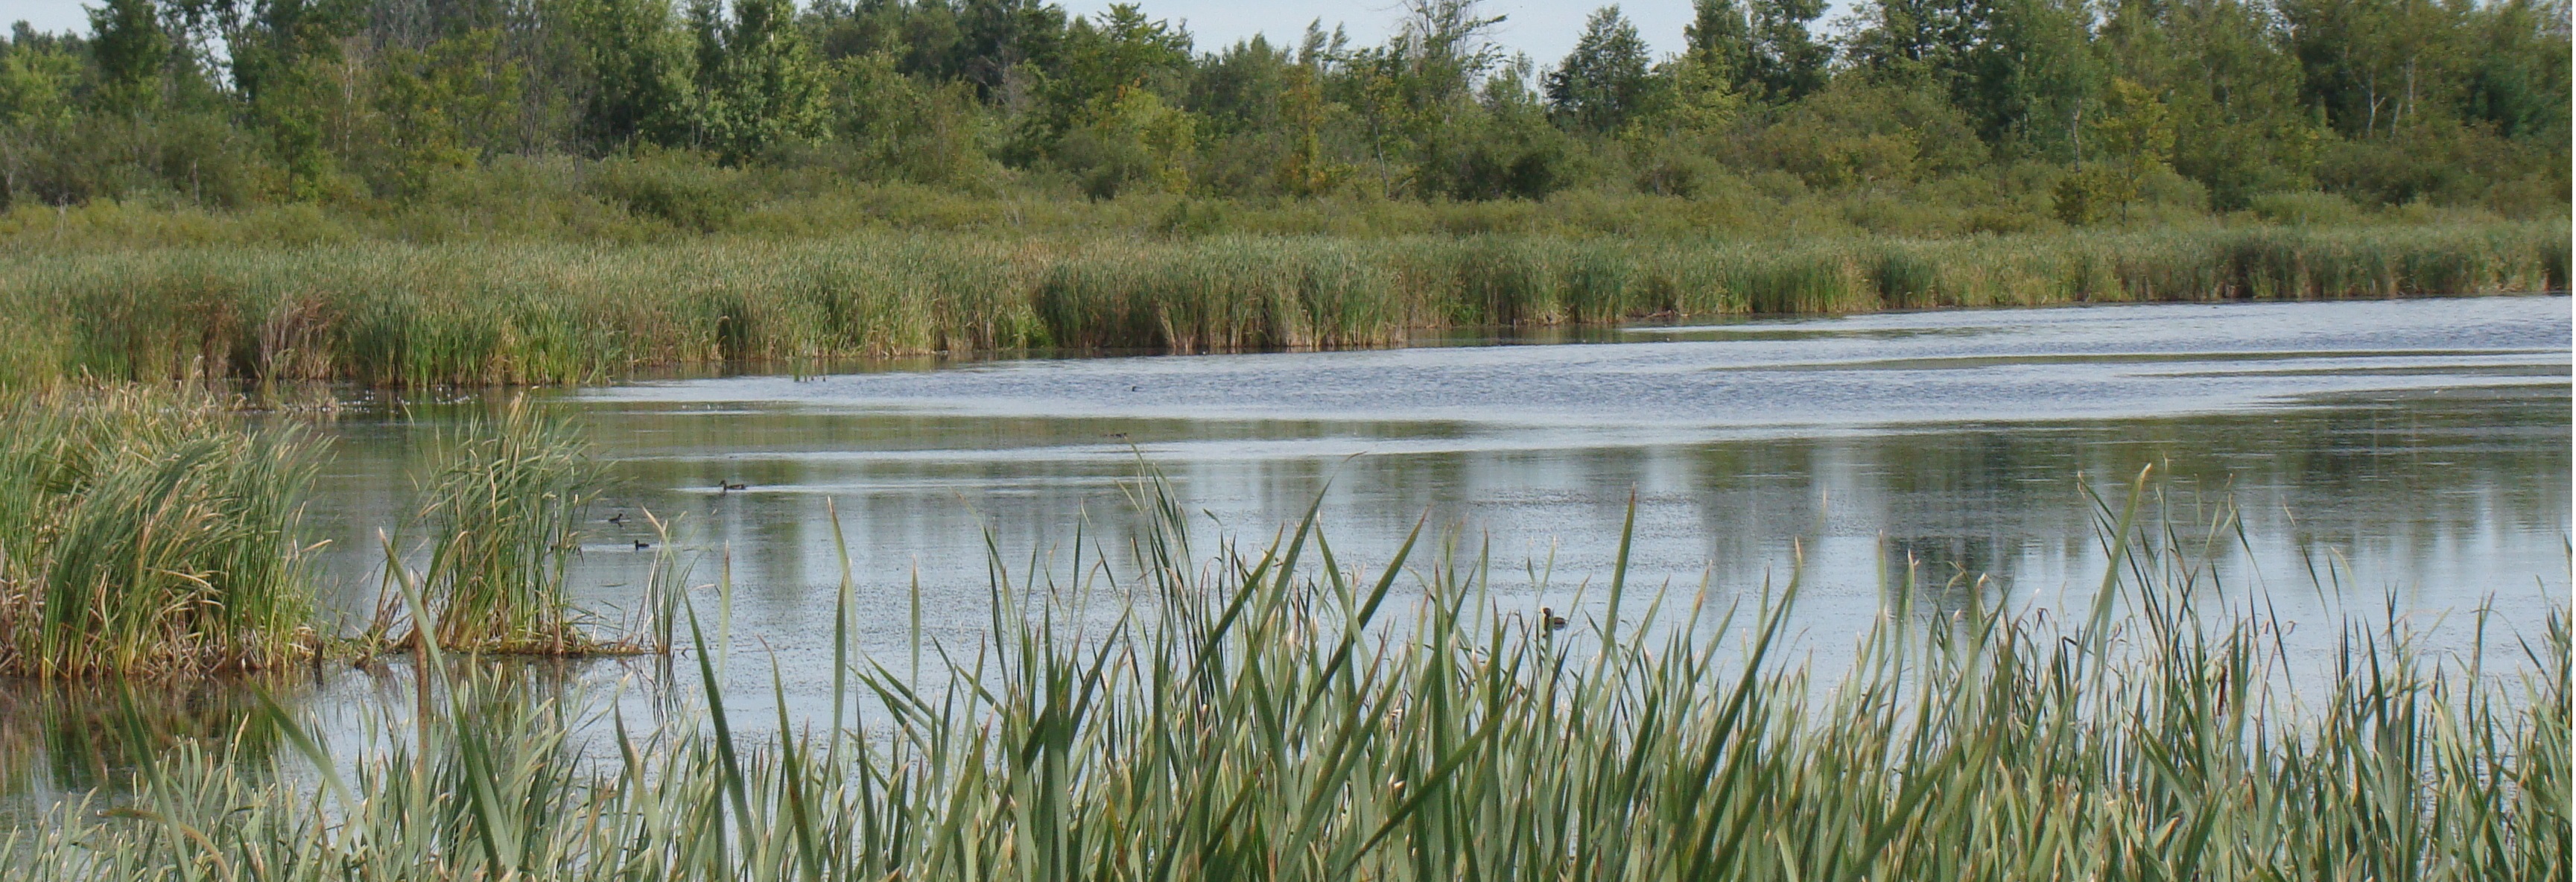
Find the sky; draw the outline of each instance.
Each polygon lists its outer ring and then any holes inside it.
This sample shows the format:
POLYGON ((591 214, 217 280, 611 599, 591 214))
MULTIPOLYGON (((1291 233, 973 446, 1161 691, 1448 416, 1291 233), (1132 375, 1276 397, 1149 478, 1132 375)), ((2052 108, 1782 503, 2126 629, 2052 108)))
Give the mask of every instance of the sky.
MULTIPOLYGON (((1213 50, 1257 34, 1267 34, 1275 42, 1294 42, 1309 22, 1321 19, 1327 31, 1337 23, 1346 25, 1355 45, 1383 41, 1397 15, 1399 0, 1141 0, 1148 15, 1185 21, 1201 50, 1213 50)), ((1587 15, 1599 4, 1593 0, 1550 2, 1543 0, 1485 0, 1489 13, 1507 16, 1497 33, 1498 41, 1510 49, 1528 52, 1542 67, 1551 66, 1571 49, 1587 15)), ((1658 55, 1679 50, 1691 7, 1689 0, 1628 0, 1620 5, 1658 55)), ((0 0, 0 22, 26 21, 44 31, 87 30, 82 0, 0 0)), ((1108 0, 1058 0, 1074 13, 1095 13, 1108 7, 1108 0)))

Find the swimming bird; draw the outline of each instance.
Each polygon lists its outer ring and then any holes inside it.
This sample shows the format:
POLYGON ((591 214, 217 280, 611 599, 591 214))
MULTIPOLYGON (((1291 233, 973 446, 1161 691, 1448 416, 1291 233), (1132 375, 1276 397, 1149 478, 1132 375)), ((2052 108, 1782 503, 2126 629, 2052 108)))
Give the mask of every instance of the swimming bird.
POLYGON ((748 488, 746 483, 731 483, 719 482, 720 493, 744 490, 748 488))
POLYGON ((645 550, 651 548, 652 544, 648 542, 640 540, 634 540, 633 544, 634 550, 645 550))
POLYGON ((607 523, 622 525, 627 519, 626 514, 621 511, 606 520, 607 523))
POLYGON ((1555 614, 1551 608, 1543 606, 1540 610, 1540 621, 1544 628, 1549 631, 1560 630, 1567 626, 1567 621, 1563 616, 1555 614))

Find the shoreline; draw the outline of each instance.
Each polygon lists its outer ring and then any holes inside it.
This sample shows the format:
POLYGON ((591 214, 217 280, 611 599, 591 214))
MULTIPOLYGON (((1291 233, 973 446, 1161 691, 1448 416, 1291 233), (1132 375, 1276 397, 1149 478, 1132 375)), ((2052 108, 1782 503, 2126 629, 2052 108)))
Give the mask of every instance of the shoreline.
POLYGON ((1585 239, 1555 236, 1219 238, 1174 242, 875 232, 801 241, 717 238, 644 246, 364 243, 286 248, 186 247, 0 257, 0 387, 92 379, 225 378, 258 382, 323 380, 385 387, 595 385, 656 367, 924 356, 962 358, 1017 352, 1168 354, 1385 348, 1451 330, 1606 326, 1628 321, 1860 314, 1894 310, 2115 303, 2373 299, 2566 291, 2568 224, 2546 221, 2431 226, 2271 227, 2129 233, 2058 233, 1940 239, 1844 238, 1795 242, 1585 239))

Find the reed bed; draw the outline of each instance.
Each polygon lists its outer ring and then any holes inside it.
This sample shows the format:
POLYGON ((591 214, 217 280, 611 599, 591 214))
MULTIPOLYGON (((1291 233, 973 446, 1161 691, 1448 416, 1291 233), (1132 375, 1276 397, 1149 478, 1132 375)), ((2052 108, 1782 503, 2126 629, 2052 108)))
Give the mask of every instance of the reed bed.
POLYGON ((183 679, 278 668, 331 655, 372 655, 413 644, 424 635, 416 620, 439 623, 425 635, 443 647, 484 653, 581 654, 641 648, 659 627, 651 610, 629 624, 637 635, 611 638, 572 605, 564 586, 567 557, 577 553, 587 503, 606 485, 604 468, 575 429, 519 403, 490 418, 470 419, 448 437, 421 485, 417 524, 427 551, 427 569, 414 574, 388 552, 388 583, 406 585, 438 614, 432 621, 403 614, 396 591, 367 632, 352 638, 325 633, 308 564, 304 501, 320 462, 320 448, 289 419, 253 420, 243 399, 190 386, 68 385, 0 396, 0 677, 183 679))
MULTIPOLYGON (((0 841, 0 862, 32 882, 98 878, 323 879, 1672 879, 2554 879, 2569 871, 2568 626, 2558 613, 2524 636, 2529 667, 2505 673, 2427 653, 2395 620, 2348 623, 2327 680, 2301 694, 2280 675, 2292 659, 2275 622, 2218 592, 2187 549, 2104 509, 2114 564, 2081 620, 1899 605, 1864 636, 1839 672, 1810 667, 1791 632, 1798 585, 1742 602, 1627 589, 1623 561, 1591 614, 1558 631, 1491 600, 1480 557, 1450 550, 1413 564, 1420 528, 1379 571, 1346 570, 1310 515, 1264 546, 1190 550, 1183 507, 1158 495, 1122 580, 1078 560, 1054 577, 996 566, 992 640, 940 649, 932 680, 838 650, 833 722, 799 730, 781 713, 775 738, 737 738, 720 689, 705 687, 705 713, 644 732, 615 717, 611 759, 590 762, 570 739, 565 706, 491 701, 494 687, 469 677, 447 683, 416 739, 341 765, 278 713, 281 728, 322 773, 282 776, 194 747, 145 764, 128 807, 75 806, 0 841), (1085 618, 1104 597, 1120 615, 1085 618)), ((714 662, 693 616, 694 664, 712 685, 714 662)))
POLYGON ((2570 234, 2564 220, 2348 227, 2240 227, 2122 233, 2077 232, 1936 239, 1690 239, 1491 235, 1366 238, 1228 236, 1193 240, 1008 238, 995 234, 860 233, 825 239, 714 238, 647 246, 342 243, 295 247, 161 248, 91 253, 20 253, 0 262, 0 385, 36 385, 76 375, 131 379, 217 375, 257 380, 340 380, 387 386, 590 383, 617 379, 645 366, 1045 349, 1201 352, 1392 345, 1423 329, 1616 321, 1648 316, 1712 316, 2135 301, 2294 300, 2566 290, 2570 234))
POLYGON ((0 401, 0 565, 0 675, 53 677, 190 675, 280 666, 310 657, 317 646, 301 528, 303 498, 317 464, 312 444, 292 429, 258 429, 242 424, 225 398, 199 393, 112 387, 58 390, 0 401))

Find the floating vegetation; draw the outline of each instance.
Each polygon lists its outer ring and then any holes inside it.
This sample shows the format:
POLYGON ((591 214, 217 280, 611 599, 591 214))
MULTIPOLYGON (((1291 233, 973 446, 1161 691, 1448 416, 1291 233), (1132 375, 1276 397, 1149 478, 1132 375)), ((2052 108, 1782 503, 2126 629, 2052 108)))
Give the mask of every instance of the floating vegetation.
POLYGON ((277 715, 317 772, 283 776, 187 746, 145 765, 127 812, 72 805, 0 843, 0 861, 30 882, 160 876, 262 879, 1405 879, 2553 879, 2569 871, 2568 622, 2556 613, 2521 638, 2529 666, 2513 673, 2451 663, 2394 621, 2349 621, 2321 680, 2294 691, 2283 629, 2254 606, 2221 605, 2190 543, 2104 510, 2113 567, 2079 619, 1897 607, 1857 640, 1852 662, 1819 670, 1793 647, 1798 584, 1742 601, 1626 590, 1625 553, 1600 597, 1559 631, 1493 601, 1474 557, 1450 551, 1413 566, 1420 529, 1374 574, 1344 569, 1310 514, 1266 547, 1194 554, 1180 504, 1148 497, 1149 528, 1121 568, 1072 566, 1071 579, 996 569, 993 639, 940 652, 929 681, 838 649, 832 721, 800 729, 780 707, 774 737, 738 737, 701 626, 687 620, 705 690, 703 714, 640 733, 616 717, 610 756, 585 759, 563 706, 483 701, 495 686, 467 675, 445 684, 413 743, 342 762, 277 715))
POLYGON ((40 677, 179 676, 274 667, 310 658, 317 648, 302 532, 303 499, 316 467, 313 445, 292 428, 258 428, 243 423, 230 399, 201 392, 114 387, 64 390, 0 400, 0 562, 0 674, 40 677))
POLYGON ((1782 314, 2097 302, 2333 299, 2566 290, 2570 228, 2563 220, 2337 227, 2260 226, 2126 232, 2085 231, 1937 239, 1857 237, 1786 240, 1478 234, 1371 238, 1231 235, 1173 241, 1129 238, 1015 238, 973 233, 863 233, 816 239, 727 238, 640 246, 356 243, 307 247, 152 248, 88 253, 20 253, 0 259, 0 385, 38 385, 80 375, 135 379, 193 376, 354 381, 382 386, 591 383, 612 380, 643 366, 1045 349, 1205 352, 1393 345, 1419 329, 1614 321, 1647 316, 1782 314))

